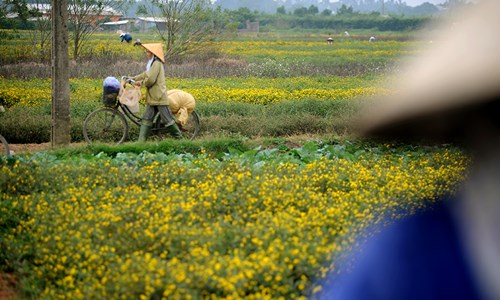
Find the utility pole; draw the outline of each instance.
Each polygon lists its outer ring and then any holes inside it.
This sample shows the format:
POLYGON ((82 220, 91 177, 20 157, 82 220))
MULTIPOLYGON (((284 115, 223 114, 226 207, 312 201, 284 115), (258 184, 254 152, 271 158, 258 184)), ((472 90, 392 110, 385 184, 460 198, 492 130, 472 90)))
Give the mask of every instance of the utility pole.
POLYGON ((52 78, 52 119, 51 142, 52 147, 67 145, 71 143, 70 103, 69 74, 68 34, 68 5, 67 0, 51 0, 52 20, 52 52, 51 56, 52 78))

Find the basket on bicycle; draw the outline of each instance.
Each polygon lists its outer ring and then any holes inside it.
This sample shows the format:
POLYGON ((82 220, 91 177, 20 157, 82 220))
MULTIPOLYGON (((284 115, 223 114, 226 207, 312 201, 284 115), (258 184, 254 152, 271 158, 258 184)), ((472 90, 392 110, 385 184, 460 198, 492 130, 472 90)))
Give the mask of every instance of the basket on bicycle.
POLYGON ((118 101, 118 96, 120 89, 120 81, 114 77, 110 76, 105 79, 103 85, 103 93, 101 101, 105 106, 109 106, 113 107, 117 105, 118 101))

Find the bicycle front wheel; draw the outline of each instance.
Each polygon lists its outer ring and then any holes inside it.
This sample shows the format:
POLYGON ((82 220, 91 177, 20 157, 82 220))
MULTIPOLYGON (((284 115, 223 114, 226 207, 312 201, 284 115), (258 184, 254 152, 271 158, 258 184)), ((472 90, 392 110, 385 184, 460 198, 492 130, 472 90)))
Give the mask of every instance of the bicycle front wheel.
POLYGON ((3 156, 10 156, 10 150, 9 145, 5 138, 1 135, 0 136, 0 155, 3 156))
POLYGON ((90 113, 85 119, 83 129, 83 133, 85 140, 89 143, 109 143, 120 144, 127 138, 128 132, 128 124, 122 113, 115 109, 109 108, 102 108, 90 113))
POLYGON ((189 114, 189 117, 186 123, 187 124, 182 125, 178 124, 179 128, 183 134, 184 138, 191 140, 195 138, 199 133, 200 129, 200 118, 196 111, 194 111, 189 114))

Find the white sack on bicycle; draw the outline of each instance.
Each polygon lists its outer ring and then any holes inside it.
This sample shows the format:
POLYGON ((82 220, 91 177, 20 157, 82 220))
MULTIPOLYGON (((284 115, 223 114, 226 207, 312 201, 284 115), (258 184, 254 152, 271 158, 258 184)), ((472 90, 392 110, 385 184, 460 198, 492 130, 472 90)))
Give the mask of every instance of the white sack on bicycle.
POLYGON ((167 91, 167 95, 171 112, 175 115, 177 122, 181 124, 182 126, 186 124, 188 120, 189 114, 193 112, 195 108, 196 103, 194 97, 190 94, 181 90, 174 89, 167 91))
POLYGON ((122 80, 121 85, 120 93, 118 97, 120 102, 121 103, 127 106, 132 113, 137 113, 140 111, 139 102, 142 96, 141 91, 139 86, 137 86, 125 87, 125 80, 122 80))

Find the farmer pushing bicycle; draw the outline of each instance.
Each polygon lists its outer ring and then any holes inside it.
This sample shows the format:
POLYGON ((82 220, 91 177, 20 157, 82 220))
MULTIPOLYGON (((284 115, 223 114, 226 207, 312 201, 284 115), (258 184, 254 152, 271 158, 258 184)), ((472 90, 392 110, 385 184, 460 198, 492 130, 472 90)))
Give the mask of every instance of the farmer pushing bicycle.
POLYGON ((182 139, 183 135, 176 123, 169 106, 165 81, 164 65, 165 61, 161 43, 140 44, 145 48, 148 61, 146 67, 146 71, 138 75, 127 78, 134 80, 137 86, 143 85, 147 88, 146 97, 146 108, 142 119, 138 141, 142 142, 146 141, 151 131, 153 124, 154 117, 159 113, 161 118, 165 124, 167 130, 175 139, 182 139))

